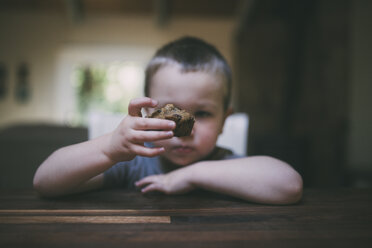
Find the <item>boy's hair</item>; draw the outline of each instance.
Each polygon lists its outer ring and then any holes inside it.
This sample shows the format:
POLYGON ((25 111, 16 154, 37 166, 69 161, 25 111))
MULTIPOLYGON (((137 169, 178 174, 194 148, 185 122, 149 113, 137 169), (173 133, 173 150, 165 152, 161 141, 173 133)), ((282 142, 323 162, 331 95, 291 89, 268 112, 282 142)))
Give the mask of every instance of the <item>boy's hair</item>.
POLYGON ((152 78, 158 70, 164 66, 178 63, 181 67, 181 72, 190 72, 203 71, 221 76, 225 85, 224 108, 226 111, 230 103, 232 83, 232 74, 229 66, 225 59, 215 47, 198 38, 190 37, 184 37, 167 44, 158 50, 147 66, 145 73, 145 86, 144 90, 145 96, 149 96, 150 84, 152 78))

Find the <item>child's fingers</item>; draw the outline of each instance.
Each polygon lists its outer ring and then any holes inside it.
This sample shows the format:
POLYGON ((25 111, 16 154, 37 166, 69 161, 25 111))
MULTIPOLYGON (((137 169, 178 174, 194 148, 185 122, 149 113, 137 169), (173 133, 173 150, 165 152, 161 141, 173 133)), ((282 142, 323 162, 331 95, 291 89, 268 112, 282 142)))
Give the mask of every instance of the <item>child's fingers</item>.
POLYGON ((151 184, 147 186, 142 189, 141 190, 142 193, 146 193, 155 191, 159 191, 164 192, 163 188, 158 184, 151 184))
POLYGON ((135 143, 140 143, 157 141, 167 139, 173 138, 174 134, 172 131, 134 131, 133 137, 131 139, 132 142, 135 143))
POLYGON ((158 156, 159 155, 165 151, 163 147, 147 147, 140 145, 132 144, 131 148, 132 152, 136 154, 137 155, 143 156, 150 157, 158 156))
POLYGON ((172 130, 176 127, 176 123, 174 121, 168 120, 159 119, 153 118, 136 118, 134 122, 133 123, 132 128, 136 130, 172 130))
POLYGON ((128 115, 141 117, 142 116, 141 111, 142 108, 145 107, 150 107, 152 108, 156 106, 157 105, 157 101, 147 97, 141 97, 143 98, 138 98, 131 100, 128 107, 128 113, 130 114, 128 115))
POLYGON ((153 176, 148 176, 144 178, 141 179, 134 184, 138 187, 144 187, 144 186, 154 182, 156 179, 157 175, 151 175, 153 176))
POLYGON ((161 181, 161 175, 152 175, 154 176, 149 176, 140 180, 141 181, 136 182, 135 185, 142 188, 141 192, 145 193, 153 191, 163 191, 163 189, 161 186, 160 179, 161 181))

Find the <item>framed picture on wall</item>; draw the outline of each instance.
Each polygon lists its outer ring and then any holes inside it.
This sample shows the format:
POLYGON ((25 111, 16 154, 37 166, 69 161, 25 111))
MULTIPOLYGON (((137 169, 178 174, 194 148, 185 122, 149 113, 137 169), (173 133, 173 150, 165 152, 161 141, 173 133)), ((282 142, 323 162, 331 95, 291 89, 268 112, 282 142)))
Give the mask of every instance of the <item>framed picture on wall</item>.
POLYGON ((0 100, 5 98, 7 93, 7 91, 8 85, 7 87, 8 79, 8 72, 5 63, 1 63, 0 61, 0 100))
POLYGON ((15 95, 16 99, 18 102, 25 103, 29 100, 31 96, 30 91, 29 72, 29 67, 27 63, 23 62, 22 61, 17 67, 15 95))

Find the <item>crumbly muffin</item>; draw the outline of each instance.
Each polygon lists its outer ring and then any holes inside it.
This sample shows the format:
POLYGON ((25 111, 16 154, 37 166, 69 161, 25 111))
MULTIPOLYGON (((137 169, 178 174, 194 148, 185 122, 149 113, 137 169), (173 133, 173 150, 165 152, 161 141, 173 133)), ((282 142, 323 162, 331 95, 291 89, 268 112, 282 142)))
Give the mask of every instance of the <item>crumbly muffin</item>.
POLYGON ((175 137, 189 136, 191 133, 195 120, 194 116, 184 110, 180 109, 176 107, 172 104, 167 104, 163 108, 155 110, 149 117, 149 118, 153 118, 166 119, 174 121, 176 123, 176 127, 173 131, 175 137))

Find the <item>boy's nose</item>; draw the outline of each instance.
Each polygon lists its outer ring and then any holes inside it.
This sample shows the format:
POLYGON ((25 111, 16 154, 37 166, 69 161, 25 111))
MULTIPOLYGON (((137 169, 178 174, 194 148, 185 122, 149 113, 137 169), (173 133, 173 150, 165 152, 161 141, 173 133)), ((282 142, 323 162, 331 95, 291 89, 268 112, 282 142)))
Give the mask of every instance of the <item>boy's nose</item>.
POLYGON ((194 136, 195 132, 195 123, 194 125, 191 132, 190 136, 194 136))

